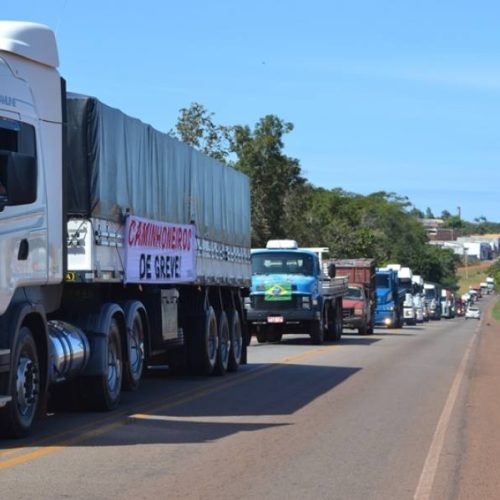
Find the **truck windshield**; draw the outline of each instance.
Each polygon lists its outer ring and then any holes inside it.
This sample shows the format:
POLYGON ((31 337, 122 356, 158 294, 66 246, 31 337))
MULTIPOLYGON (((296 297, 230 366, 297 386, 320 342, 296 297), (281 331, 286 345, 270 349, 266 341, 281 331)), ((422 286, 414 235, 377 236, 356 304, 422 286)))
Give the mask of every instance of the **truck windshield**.
POLYGON ((425 298, 428 299, 433 299, 435 296, 435 290, 433 289, 426 289, 425 292, 425 298))
POLYGON ((389 288, 389 282, 388 275, 382 274, 376 274, 376 287, 379 288, 389 288))
POLYGON ((363 297, 362 289, 361 289, 357 287, 348 287, 347 293, 344 297, 344 298, 353 300, 362 299, 363 297))
POLYGON ((251 258, 252 262, 252 274, 256 275, 263 274, 298 274, 312 276, 314 267, 313 264, 313 258, 311 255, 292 252, 271 252, 263 253, 253 254, 251 258))

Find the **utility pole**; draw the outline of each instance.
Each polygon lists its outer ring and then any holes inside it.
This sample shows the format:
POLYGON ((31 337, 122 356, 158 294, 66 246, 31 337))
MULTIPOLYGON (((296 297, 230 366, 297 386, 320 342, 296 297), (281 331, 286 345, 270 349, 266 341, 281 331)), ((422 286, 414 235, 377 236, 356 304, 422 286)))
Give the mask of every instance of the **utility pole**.
POLYGON ((468 250, 464 245, 464 252, 465 270, 465 277, 467 281, 468 279, 468 250))

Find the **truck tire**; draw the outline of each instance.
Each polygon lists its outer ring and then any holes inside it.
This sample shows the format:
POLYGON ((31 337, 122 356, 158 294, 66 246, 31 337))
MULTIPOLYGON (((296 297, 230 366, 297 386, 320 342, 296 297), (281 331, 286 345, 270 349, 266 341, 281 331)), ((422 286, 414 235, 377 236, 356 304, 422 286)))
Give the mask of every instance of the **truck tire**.
POLYGON ((24 325, 20 330, 12 354, 13 358, 12 363, 14 370, 11 374, 9 386, 6 393, 12 395, 12 401, 4 408, 0 410, 0 434, 5 437, 18 438, 25 436, 29 433, 40 402, 41 378, 39 361, 35 341, 31 330, 24 325))
POLYGON ((359 329, 358 327, 358 335, 366 335, 368 332, 368 328, 365 322, 359 329))
POLYGON ((238 370, 241 363, 242 352, 243 348, 243 340, 241 324, 238 312, 234 310, 228 313, 228 320, 230 336, 230 348, 228 366, 228 372, 234 372, 238 370))
POLYGON ((133 391, 138 388, 144 367, 144 359, 145 355, 144 348, 144 327, 142 318, 140 312, 136 311, 133 315, 130 324, 127 324, 127 358, 124 364, 123 385, 124 390, 133 391))
POLYGON ((281 342, 283 333, 279 331, 270 331, 267 336, 268 342, 274 343, 278 343, 281 342))
POLYGON ((397 317, 397 328, 403 328, 404 326, 404 320, 402 314, 400 313, 397 317))
POLYGON ((218 344, 216 360, 214 368, 214 374, 219 375, 224 375, 227 370, 229 361, 231 342, 228 321, 226 313, 222 311, 219 316, 217 325, 218 337, 218 344))
POLYGON ((107 338, 107 369, 103 375, 88 377, 82 377, 80 380, 82 391, 87 398, 90 405, 95 409, 101 411, 106 411, 115 409, 119 404, 123 379, 123 365, 122 346, 119 326, 115 317, 110 322, 107 338))
POLYGON ((256 336, 257 342, 261 344, 264 343, 268 342, 268 337, 266 332, 260 331, 256 334, 256 336))
POLYGON ((332 313, 334 317, 332 323, 333 328, 332 335, 332 340, 338 343, 341 339, 343 331, 342 303, 339 304, 337 303, 336 307, 331 309, 332 313))
POLYGON ((193 324, 189 346, 189 365, 192 372, 202 375, 211 375, 214 371, 217 360, 218 352, 218 332, 216 315, 214 310, 211 306, 203 312, 193 324))
POLYGON ((322 314, 322 319, 316 320, 311 321, 310 326, 310 332, 311 342, 315 345, 319 345, 323 344, 325 338, 324 321, 324 317, 322 314))

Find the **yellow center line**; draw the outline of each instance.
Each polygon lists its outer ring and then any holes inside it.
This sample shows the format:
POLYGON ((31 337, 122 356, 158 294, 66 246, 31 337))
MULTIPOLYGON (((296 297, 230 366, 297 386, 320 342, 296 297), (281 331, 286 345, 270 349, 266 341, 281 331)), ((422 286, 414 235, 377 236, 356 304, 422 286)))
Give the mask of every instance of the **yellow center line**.
MULTIPOLYGON (((0 453, 0 470, 4 470, 21 464, 26 463, 79 444, 87 440, 113 430, 127 424, 132 412, 128 410, 117 413, 99 421, 103 424, 94 422, 76 429, 66 431, 46 438, 38 442, 33 443, 30 448, 40 446, 40 448, 3 461, 2 458, 20 452, 26 448, 20 447, 8 449, 0 453), (44 443, 74 432, 78 432, 78 436, 44 447, 44 443), (110 423, 105 423, 111 419, 116 421, 110 423), (86 431, 89 427, 92 429, 86 431)), ((217 382, 212 386, 200 390, 196 388, 181 395, 176 395, 174 401, 155 402, 139 406, 138 411, 132 415, 161 412, 204 397, 257 378, 276 370, 285 365, 318 357, 326 353, 339 349, 339 345, 332 345, 311 350, 289 357, 283 358, 274 363, 262 368, 258 368, 246 374, 239 374, 231 381, 223 383, 217 382)))

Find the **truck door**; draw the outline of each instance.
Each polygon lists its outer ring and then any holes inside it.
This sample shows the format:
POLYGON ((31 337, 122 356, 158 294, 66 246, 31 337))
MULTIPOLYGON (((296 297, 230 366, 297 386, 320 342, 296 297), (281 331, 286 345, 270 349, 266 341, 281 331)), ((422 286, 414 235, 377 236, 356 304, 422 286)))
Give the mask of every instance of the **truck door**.
POLYGON ((17 289, 24 286, 39 285, 47 283, 47 222, 45 196, 41 174, 38 170, 36 131, 36 124, 23 122, 11 118, 12 113, 0 111, 0 254, 0 314, 4 313, 17 289))

